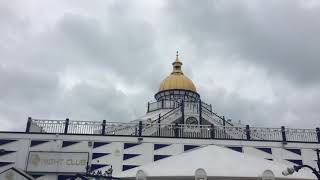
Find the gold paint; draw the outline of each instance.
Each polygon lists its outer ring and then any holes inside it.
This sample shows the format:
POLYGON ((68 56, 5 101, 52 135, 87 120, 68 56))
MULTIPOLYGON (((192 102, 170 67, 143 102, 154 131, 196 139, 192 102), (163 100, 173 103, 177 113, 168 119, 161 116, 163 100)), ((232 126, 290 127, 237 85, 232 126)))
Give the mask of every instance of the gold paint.
POLYGON ((35 154, 34 153, 31 157, 31 162, 34 166, 38 166, 40 162, 40 158, 39 155, 35 154))
POLYGON ((181 68, 182 64, 182 63, 179 59, 179 55, 177 50, 176 58, 174 62, 172 63, 173 67, 173 70, 171 74, 161 82, 159 91, 169 90, 176 89, 188 90, 196 92, 196 88, 192 81, 184 75, 181 68))

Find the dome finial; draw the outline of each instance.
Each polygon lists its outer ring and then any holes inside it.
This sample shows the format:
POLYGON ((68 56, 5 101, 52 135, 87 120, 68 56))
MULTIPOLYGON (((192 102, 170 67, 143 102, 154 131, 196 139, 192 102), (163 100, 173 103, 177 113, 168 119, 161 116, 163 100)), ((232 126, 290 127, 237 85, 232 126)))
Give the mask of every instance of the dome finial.
POLYGON ((182 70, 181 69, 182 63, 179 59, 179 54, 177 50, 176 53, 176 60, 172 63, 173 67, 172 75, 173 74, 183 74, 182 70))
POLYGON ((179 62, 179 53, 180 52, 176 51, 176 62, 179 62))

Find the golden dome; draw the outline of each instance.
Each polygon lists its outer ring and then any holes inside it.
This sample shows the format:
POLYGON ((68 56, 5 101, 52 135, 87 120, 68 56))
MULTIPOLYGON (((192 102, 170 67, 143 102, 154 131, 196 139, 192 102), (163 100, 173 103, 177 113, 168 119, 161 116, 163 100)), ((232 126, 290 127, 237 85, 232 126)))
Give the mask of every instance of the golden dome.
POLYGON ((177 51, 176 59, 175 62, 172 63, 173 67, 173 69, 172 73, 161 82, 160 86, 159 91, 171 90, 176 89, 185 90, 189 90, 195 92, 196 92, 196 88, 192 81, 187 77, 183 74, 182 69, 181 71, 182 62, 179 61, 179 56, 177 51))

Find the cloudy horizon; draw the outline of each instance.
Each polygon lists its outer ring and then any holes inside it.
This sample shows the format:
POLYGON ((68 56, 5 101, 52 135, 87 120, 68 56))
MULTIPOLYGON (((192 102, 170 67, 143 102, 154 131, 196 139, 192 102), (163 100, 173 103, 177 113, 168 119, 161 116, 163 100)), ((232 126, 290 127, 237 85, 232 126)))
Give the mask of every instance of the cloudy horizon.
POLYGON ((171 71, 171 64, 175 58, 175 51, 179 51, 183 71, 194 83, 203 101, 212 104, 214 111, 236 122, 240 121, 251 126, 309 128, 320 127, 320 56, 319 51, 320 35, 320 4, 317 0, 255 1, 225 1, 219 0, 197 1, 167 0, 145 1, 57 1, 27 1, 6 0, 0 2, 0 100, 0 130, 24 130, 28 117, 44 119, 66 119, 100 121, 104 119, 115 122, 127 122, 145 114, 147 101, 154 101, 153 95, 158 91, 160 83, 171 71))

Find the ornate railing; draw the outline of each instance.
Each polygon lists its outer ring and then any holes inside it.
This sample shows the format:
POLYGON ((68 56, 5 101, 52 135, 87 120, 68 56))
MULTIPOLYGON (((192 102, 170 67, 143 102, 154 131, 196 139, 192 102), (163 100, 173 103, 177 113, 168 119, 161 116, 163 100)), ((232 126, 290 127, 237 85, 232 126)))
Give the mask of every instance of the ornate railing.
POLYGON ((177 101, 169 100, 161 100, 163 101, 152 102, 148 102, 148 105, 147 112, 150 112, 155 111, 161 109, 172 109, 177 107, 181 105, 177 101))
POLYGON ((303 141, 312 142, 316 142, 318 141, 317 130, 319 133, 319 130, 317 128, 316 130, 312 129, 286 129, 286 133, 287 141, 303 141))
MULTIPOLYGON (((251 137, 249 138, 256 140, 267 139, 273 141, 282 140, 282 132, 281 128, 266 128, 250 127, 250 133, 251 137)), ((288 128, 287 130, 289 130, 288 128)))
MULTIPOLYGON (((104 135, 120 135, 133 136, 138 136, 139 124, 135 123, 123 123, 109 122, 105 124, 105 128, 104 135)), ((101 133, 102 135, 102 132, 101 133)))
POLYGON ((164 114, 160 114, 160 113, 152 118, 151 121, 148 122, 149 124, 163 122, 165 120, 167 120, 166 123, 170 124, 170 123, 172 120, 176 120, 177 118, 181 116, 181 103, 179 106, 175 107, 175 108, 170 110, 164 114), (168 122, 169 120, 169 123, 168 122))
POLYGON ((201 111, 202 109, 202 117, 207 120, 210 120, 215 122, 219 125, 226 126, 233 126, 233 124, 232 124, 226 120, 225 120, 224 116, 220 116, 211 110, 206 108, 205 106, 202 106, 201 111))
POLYGON ((203 105, 201 106, 209 110, 210 111, 212 111, 212 107, 211 104, 208 104, 202 101, 201 104, 203 105))
POLYGON ((101 133, 102 131, 102 124, 101 122, 91 121, 69 121, 68 129, 68 133, 75 134, 87 134, 85 133, 92 134, 101 133))
POLYGON ((312 129, 291 129, 283 127, 279 128, 263 128, 244 126, 246 127, 226 126, 202 125, 170 124, 156 123, 144 123, 141 121, 137 123, 130 123, 108 122, 104 121, 100 122, 94 121, 70 121, 69 119, 63 120, 42 120, 29 118, 27 125, 26 132, 30 133, 69 134, 86 134, 127 136, 160 137, 192 138, 201 139, 220 139, 243 140, 268 141, 297 142, 309 142, 320 143, 320 128, 312 129))
MULTIPOLYGON (((148 112, 157 111, 155 110, 164 109, 171 109, 176 108, 182 104, 178 102, 173 100, 161 100, 163 101, 152 102, 148 102, 147 111, 148 112)), ((209 110, 210 111, 212 111, 212 107, 211 105, 206 103, 202 101, 201 103, 202 107, 203 107, 209 110)), ((199 101, 184 101, 185 104, 189 104, 189 105, 193 104, 193 103, 198 105, 199 103, 199 101)))
POLYGON ((30 126, 29 128, 31 132, 51 133, 64 133, 64 132, 66 121, 60 120, 43 120, 33 119, 32 118, 31 124, 28 123, 30 123, 31 118, 29 118, 27 127, 29 125, 31 125, 30 126))

